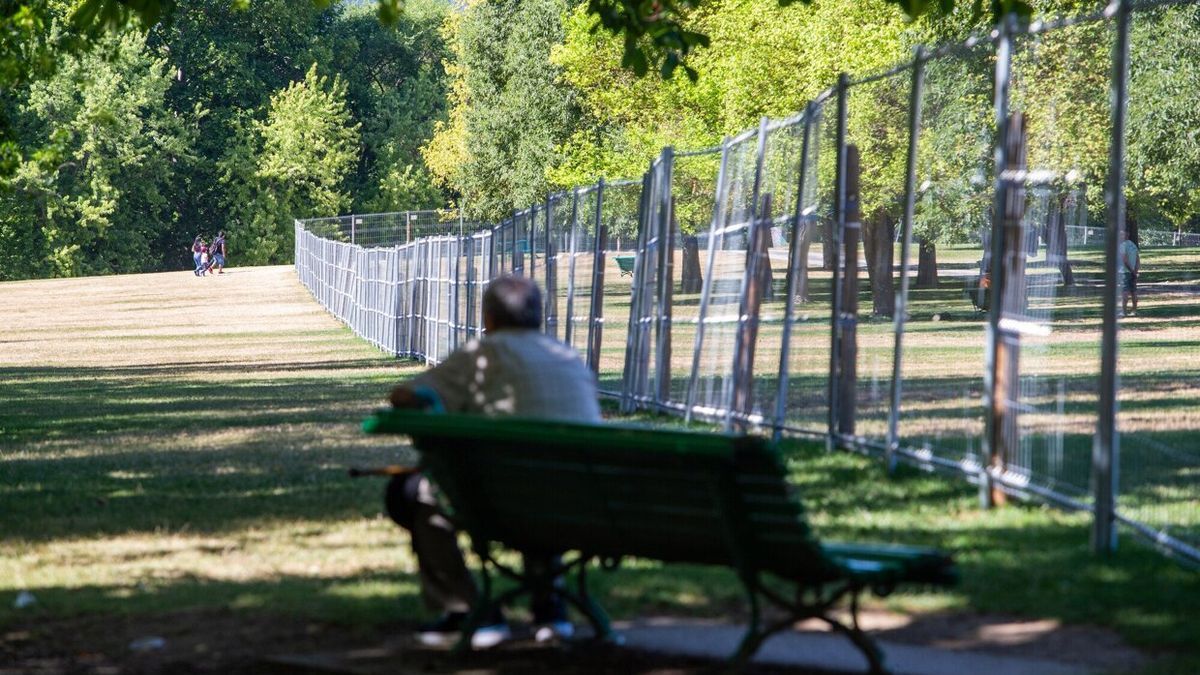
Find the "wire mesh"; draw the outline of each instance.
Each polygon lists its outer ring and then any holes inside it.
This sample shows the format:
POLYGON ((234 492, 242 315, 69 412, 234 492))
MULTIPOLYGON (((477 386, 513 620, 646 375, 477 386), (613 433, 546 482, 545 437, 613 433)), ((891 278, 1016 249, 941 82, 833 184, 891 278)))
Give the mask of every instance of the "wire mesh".
POLYGON ((706 262, 708 230, 713 216, 716 186, 720 164, 720 147, 676 155, 671 173, 670 203, 666 224, 666 242, 661 292, 666 317, 663 323, 663 378, 667 381, 661 389, 664 404, 681 411, 686 409, 695 353, 696 329, 699 322, 703 271, 706 262))
POLYGON ((605 184, 600 212, 600 224, 606 230, 607 240, 602 262, 603 278, 603 302, 594 305, 593 330, 599 332, 597 362, 598 381, 601 393, 617 397, 621 392, 627 346, 630 333, 631 299, 633 295, 633 273, 636 261, 636 237, 643 181, 638 180, 605 184))
POLYGON ((914 212, 910 258, 900 262, 908 283, 901 366, 901 394, 898 427, 900 443, 910 459, 961 469, 969 475, 979 472, 981 444, 984 431, 983 405, 984 326, 990 280, 986 268, 987 233, 991 220, 995 124, 992 103, 993 46, 988 43, 938 57, 926 62, 915 170, 914 212))
POLYGON ((1127 237, 1138 249, 1124 243, 1118 250, 1118 310, 1129 309, 1119 324, 1119 355, 1118 428, 1120 432, 1118 515, 1146 527, 1159 542, 1200 562, 1200 450, 1195 429, 1200 428, 1200 366, 1197 362, 1196 336, 1200 334, 1200 236, 1179 234, 1181 227, 1197 210, 1197 191, 1182 177, 1200 175, 1200 161, 1194 140, 1200 127, 1200 64, 1191 56, 1200 45, 1200 5, 1190 4, 1137 11, 1132 17, 1127 149, 1127 237))
POLYGON ((895 242, 905 203, 906 164, 909 141, 908 108, 912 79, 908 69, 887 76, 852 85, 848 90, 847 142, 857 147, 860 159, 859 199, 860 221, 857 232, 848 232, 852 240, 860 240, 855 246, 851 267, 857 292, 856 332, 857 350, 854 433, 862 447, 886 447, 890 409, 895 335, 893 328, 897 287, 895 269, 899 254, 895 242))
POLYGON ((549 199, 549 247, 546 263, 545 285, 546 295, 546 332, 561 340, 567 331, 570 285, 571 240, 576 212, 576 192, 572 192, 553 194, 549 199))
POLYGON ((748 387, 744 409, 733 413, 742 421, 754 424, 781 425, 777 410, 785 315, 787 311, 787 290, 793 225, 796 215, 804 138, 807 127, 803 118, 797 118, 762 125, 761 155, 754 191, 757 195, 754 226, 749 234, 748 251, 751 268, 742 283, 750 301, 744 303, 747 316, 754 322, 742 322, 744 361, 748 368, 748 387))
POLYGON ((593 186, 574 191, 572 214, 568 239, 566 267, 562 269, 566 280, 564 312, 565 321, 562 339, 582 354, 586 354, 589 347, 589 326, 595 268, 596 229, 595 218, 598 188, 593 186))
POLYGON ((1018 362, 1018 388, 999 403, 1008 408, 1004 423, 1015 427, 1016 444, 1005 444, 1002 465, 1005 482, 1019 488, 1047 490, 1080 504, 1090 499, 1092 437, 1098 422, 1101 329, 1103 298, 1103 250, 1068 247, 1063 226, 1072 219, 1093 217, 1104 223, 1105 215, 1098 200, 1092 200, 1090 213, 1080 214, 1088 194, 1101 194, 1107 174, 1108 142, 1111 135, 1108 76, 1111 71, 1112 24, 1095 21, 1066 26, 1055 31, 1016 37, 1013 53, 1010 109, 1023 114, 1027 173, 1020 181, 1025 193, 1020 221, 1006 220, 1005 242, 1006 290, 1020 302, 1002 304, 999 330, 1013 346, 1006 356, 1018 362))
POLYGON ((829 405, 829 381, 832 301, 832 202, 835 179, 836 114, 834 104, 811 105, 804 132, 808 140, 808 151, 803 168, 804 190, 801 196, 800 218, 796 226, 793 292, 788 326, 789 342, 786 356, 787 384, 782 393, 784 398, 782 427, 790 432, 824 435, 828 433, 829 405))
POLYGON ((639 221, 638 243, 634 265, 634 285, 631 309, 629 350, 626 359, 623 398, 627 404, 647 408, 661 407, 668 397, 664 392, 669 382, 669 373, 663 374, 660 359, 663 347, 665 307, 663 302, 664 278, 669 279, 669 272, 664 275, 670 248, 669 216, 672 161, 669 154, 656 160, 649 171, 643 192, 639 221))
POLYGON ((699 332, 695 345, 695 365, 688 413, 697 418, 729 420, 733 412, 735 348, 742 325, 741 301, 746 272, 755 183, 758 164, 759 134, 746 133, 724 144, 716 189, 715 210, 709 231, 707 260, 701 299, 699 332))

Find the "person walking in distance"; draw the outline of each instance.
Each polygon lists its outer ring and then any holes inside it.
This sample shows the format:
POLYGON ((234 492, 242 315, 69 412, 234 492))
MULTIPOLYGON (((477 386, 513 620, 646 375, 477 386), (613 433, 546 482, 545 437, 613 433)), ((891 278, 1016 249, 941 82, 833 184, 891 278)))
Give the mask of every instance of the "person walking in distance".
MULTIPOLYGON (((482 339, 469 342, 436 367, 393 389, 389 401, 397 408, 422 408, 426 403, 421 390, 431 390, 448 412, 586 422, 600 422, 596 378, 572 348, 541 332, 542 296, 535 282, 523 277, 505 276, 490 282, 482 297, 482 316, 486 334, 482 339)), ((418 640, 429 645, 445 644, 456 638, 479 593, 457 546, 457 531, 439 507, 437 488, 422 473, 395 477, 386 492, 386 508, 393 520, 409 531, 418 566, 422 593, 429 608, 441 612, 440 618, 418 629, 418 640)), ((535 590, 532 609, 538 641, 570 637, 575 629, 567 619, 561 596, 550 589, 535 590)), ((501 614, 485 618, 486 625, 473 635, 472 643, 476 648, 491 646, 509 637, 509 630, 501 614)), ((525 568, 557 566, 556 556, 524 553, 525 568)))
POLYGON ((217 274, 223 274, 223 267, 225 266, 226 252, 226 245, 225 232, 221 230, 210 246, 211 268, 215 269, 217 274))
POLYGON ((202 255, 204 248, 204 243, 201 236, 197 235, 194 240, 191 249, 193 255, 194 265, 194 273, 197 277, 201 275, 202 259, 202 255))
POLYGON ((1127 230, 1121 229, 1120 234, 1120 243, 1118 248, 1119 278, 1122 294, 1122 315, 1127 316, 1131 315, 1129 308, 1130 300, 1132 300, 1132 314, 1136 315, 1138 307, 1137 284, 1140 264, 1139 248, 1135 240, 1129 238, 1127 230))

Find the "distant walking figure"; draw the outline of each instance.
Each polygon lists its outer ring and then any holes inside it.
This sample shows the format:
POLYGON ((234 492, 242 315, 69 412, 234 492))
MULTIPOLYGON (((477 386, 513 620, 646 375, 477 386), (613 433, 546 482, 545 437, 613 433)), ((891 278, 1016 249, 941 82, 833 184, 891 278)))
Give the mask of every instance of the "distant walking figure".
POLYGON ((1138 308, 1137 287, 1137 279, 1140 267, 1139 248, 1135 240, 1129 238, 1126 230, 1120 230, 1120 243, 1118 249, 1119 277, 1122 293, 1122 315, 1130 315, 1129 303, 1132 298, 1133 314, 1136 314, 1138 308))
POLYGON ((223 274, 223 268, 225 265, 226 247, 225 232, 221 230, 210 246, 210 257, 212 262, 211 267, 216 269, 218 274, 223 274))
POLYGON ((202 255, 204 247, 204 243, 202 237, 197 235, 194 240, 191 249, 193 254, 194 266, 194 273, 197 277, 201 275, 202 263, 202 255))

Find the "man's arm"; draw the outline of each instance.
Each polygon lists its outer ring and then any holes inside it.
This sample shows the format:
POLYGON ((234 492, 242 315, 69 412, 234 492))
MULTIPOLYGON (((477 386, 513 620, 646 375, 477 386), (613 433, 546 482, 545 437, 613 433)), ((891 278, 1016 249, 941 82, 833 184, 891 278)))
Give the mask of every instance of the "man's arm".
POLYGON ((412 385, 406 383, 398 386, 393 389, 389 397, 389 401, 393 407, 403 409, 415 409, 424 407, 428 404, 420 398, 414 393, 412 385))
POLYGON ((424 409, 439 403, 445 410, 462 412, 467 404, 469 389, 479 373, 479 361, 486 363, 486 357, 480 360, 479 343, 473 342, 456 351, 440 364, 393 389, 388 398, 393 407, 404 409, 424 409))

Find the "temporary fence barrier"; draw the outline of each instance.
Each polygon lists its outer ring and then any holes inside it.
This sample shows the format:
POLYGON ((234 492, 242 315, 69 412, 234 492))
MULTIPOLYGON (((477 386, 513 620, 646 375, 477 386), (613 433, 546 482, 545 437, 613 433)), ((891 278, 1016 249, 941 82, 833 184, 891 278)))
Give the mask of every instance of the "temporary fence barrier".
MULTIPOLYGON (((1156 196, 1143 175, 1127 178, 1130 162, 1149 156, 1163 137, 1195 138, 1185 115, 1176 124, 1148 110, 1161 102, 1163 75, 1131 68, 1131 51, 1182 67, 1191 63, 1168 38, 1200 23, 1200 3, 1118 1, 1095 15, 1022 25, 1011 16, 989 35, 933 50, 918 46, 911 61, 859 79, 845 75, 792 118, 769 120, 710 149, 663 152, 640 180, 606 181, 555 194, 491 226, 471 224, 448 212, 415 212, 296 221, 296 273, 324 307, 382 350, 435 363, 482 331, 481 291, 499 274, 528 274, 545 289, 545 331, 576 348, 623 411, 648 410, 773 433, 824 438, 829 445, 954 474, 978 485, 986 507, 1017 496, 1093 513, 1093 548, 1111 552, 1118 523, 1185 560, 1200 564, 1200 372, 1193 358, 1200 339, 1200 234, 1140 227, 1127 213, 1127 199, 1150 204, 1156 196), (1147 309, 1122 329, 1122 291, 1130 281, 1127 239, 1141 241, 1140 287, 1147 309), (1156 125, 1156 135, 1132 131, 1134 122, 1156 125)), ((1200 94, 1200 77, 1174 83, 1200 94)))

